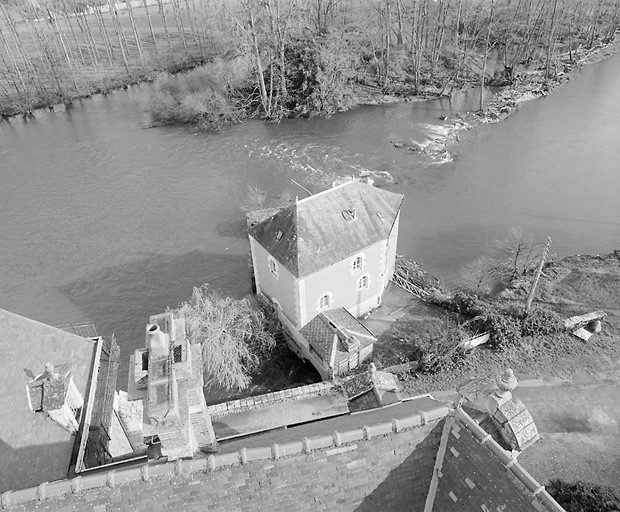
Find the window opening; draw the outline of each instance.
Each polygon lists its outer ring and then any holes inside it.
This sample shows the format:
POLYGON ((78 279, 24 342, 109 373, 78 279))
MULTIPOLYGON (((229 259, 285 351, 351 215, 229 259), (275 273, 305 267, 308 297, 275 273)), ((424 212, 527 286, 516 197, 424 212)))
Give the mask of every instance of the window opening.
POLYGON ((143 371, 148 371, 149 355, 148 351, 143 351, 141 354, 142 366, 141 366, 143 371))
POLYGON ((178 363, 182 362, 183 350, 183 349, 182 345, 175 345, 173 349, 173 359, 174 363, 178 363))
POLYGON ((319 308, 321 309, 325 309, 330 307, 330 297, 327 293, 320 298, 319 304, 319 308))
POLYGON ((367 289, 369 286, 369 279, 367 275, 365 275, 361 277, 358 282, 358 289, 360 290, 367 289))
POLYGON ((357 256, 353 261, 353 272, 358 271, 362 269, 362 263, 363 261, 362 256, 357 256))

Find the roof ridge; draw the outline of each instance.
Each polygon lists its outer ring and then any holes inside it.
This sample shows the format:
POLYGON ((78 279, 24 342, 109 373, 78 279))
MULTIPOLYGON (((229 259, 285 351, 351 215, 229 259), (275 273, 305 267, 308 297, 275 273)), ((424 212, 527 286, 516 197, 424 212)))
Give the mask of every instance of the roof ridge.
POLYGON ((524 487, 528 491, 533 494, 533 499, 541 502, 545 509, 551 512, 567 512, 546 490, 544 485, 542 485, 523 468, 517 459, 518 454, 514 455, 507 453, 492 436, 488 433, 470 416, 459 405, 451 414, 455 417, 456 421, 472 434, 475 439, 495 456, 505 467, 524 487))
POLYGON ((343 183, 333 186, 327 188, 315 194, 313 194, 298 201, 297 204, 303 203, 309 200, 320 196, 326 193, 353 183, 357 183, 357 181, 355 180, 350 180, 343 183))

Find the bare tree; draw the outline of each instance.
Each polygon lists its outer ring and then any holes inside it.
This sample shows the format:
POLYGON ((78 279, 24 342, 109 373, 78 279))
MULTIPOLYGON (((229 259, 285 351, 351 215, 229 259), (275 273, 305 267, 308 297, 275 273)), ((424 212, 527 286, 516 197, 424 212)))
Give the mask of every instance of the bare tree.
POLYGON ((240 300, 224 296, 205 284, 199 288, 195 288, 190 301, 183 303, 178 310, 178 315, 184 317, 191 341, 202 344, 205 384, 215 383, 227 389, 246 389, 250 383, 252 372, 256 370, 260 362, 276 344, 274 338, 265 328, 265 318, 261 310, 254 306, 246 299, 240 300))

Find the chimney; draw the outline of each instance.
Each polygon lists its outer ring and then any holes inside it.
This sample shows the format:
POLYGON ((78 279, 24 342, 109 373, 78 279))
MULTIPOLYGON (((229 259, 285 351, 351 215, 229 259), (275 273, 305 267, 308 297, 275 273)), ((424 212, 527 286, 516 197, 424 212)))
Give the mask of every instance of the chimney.
POLYGON ((84 403, 83 398, 74 383, 71 374, 71 363, 66 363, 55 365, 48 361, 45 366, 45 372, 28 383, 27 388, 30 408, 35 412, 46 413, 53 420, 69 432, 74 432, 78 430, 81 413, 84 403))
POLYGON ((148 324, 146 328, 146 345, 150 352, 150 358, 154 359, 158 357, 167 356, 169 352, 169 348, 168 335, 162 332, 160 328, 157 324, 148 324))

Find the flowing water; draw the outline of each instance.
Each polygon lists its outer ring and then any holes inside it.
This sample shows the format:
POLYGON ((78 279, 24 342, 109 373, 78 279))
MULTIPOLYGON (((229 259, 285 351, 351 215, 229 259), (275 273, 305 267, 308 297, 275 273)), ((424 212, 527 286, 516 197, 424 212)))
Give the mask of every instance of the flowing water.
POLYGON ((119 385, 125 387, 128 354, 143 343, 143 330, 149 316, 188 298, 193 286, 207 282, 237 297, 249 293, 248 244, 243 233, 244 217, 241 207, 250 184, 266 190, 270 196, 304 197, 307 193, 292 180, 315 192, 327 187, 335 177, 356 174, 361 170, 388 171, 395 181, 382 186, 406 195, 400 227, 399 252, 413 257, 428 270, 450 281, 463 264, 484 252, 489 241, 516 225, 542 239, 552 236, 554 252, 561 256, 574 253, 604 253, 620 246, 620 54, 584 69, 582 75, 545 98, 528 103, 503 123, 478 127, 454 152, 454 161, 441 164, 403 148, 395 148, 390 140, 422 141, 442 133, 445 123, 439 115, 476 109, 477 93, 457 95, 450 100, 367 106, 326 119, 294 119, 276 125, 255 121, 214 133, 202 133, 183 127, 145 128, 149 85, 77 102, 67 112, 39 112, 33 120, 14 119, 0 124, 0 307, 54 325, 92 320, 101 334, 115 333, 123 352, 119 385))

